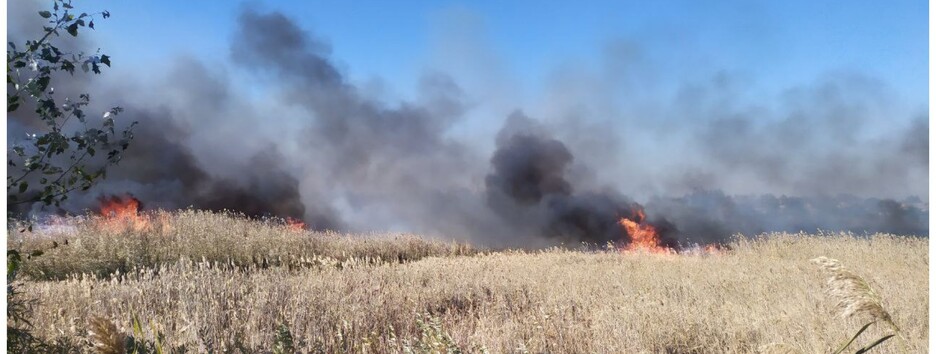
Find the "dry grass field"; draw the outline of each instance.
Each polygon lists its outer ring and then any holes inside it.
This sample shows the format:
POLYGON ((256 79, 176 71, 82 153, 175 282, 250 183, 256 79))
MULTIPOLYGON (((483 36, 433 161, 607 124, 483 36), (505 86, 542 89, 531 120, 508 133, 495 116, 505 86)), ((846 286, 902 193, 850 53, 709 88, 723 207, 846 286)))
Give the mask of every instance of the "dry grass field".
MULTIPOLYGON (((260 222, 223 214, 185 211, 154 214, 150 222, 138 228, 90 218, 40 232, 10 231, 9 248, 46 250, 44 255, 25 261, 20 289, 25 297, 36 300, 30 316, 32 334, 57 350, 89 352, 115 352, 106 345, 132 341, 172 352, 446 353, 451 352, 532 353, 665 353, 834 352, 872 318, 864 311, 843 319, 826 283, 827 274, 809 260, 823 255, 838 260, 875 290, 902 334, 874 348, 873 353, 926 352, 928 345, 928 239, 885 235, 872 236, 776 234, 738 240, 717 254, 662 254, 624 253, 614 250, 554 249, 535 251, 481 251, 462 244, 425 240, 412 236, 327 234, 298 231, 272 221, 260 222)), ((879 322, 860 337, 850 353, 887 333, 888 329, 879 322)))

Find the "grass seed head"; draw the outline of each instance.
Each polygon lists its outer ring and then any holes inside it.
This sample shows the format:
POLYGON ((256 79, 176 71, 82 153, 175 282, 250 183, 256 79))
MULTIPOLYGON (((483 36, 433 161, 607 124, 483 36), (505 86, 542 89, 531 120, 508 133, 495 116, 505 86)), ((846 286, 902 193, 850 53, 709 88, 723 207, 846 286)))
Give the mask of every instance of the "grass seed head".
POLYGON ((125 354, 126 350, 125 345, 126 339, 124 335, 120 333, 113 322, 102 317, 94 316, 89 322, 89 339, 96 353, 103 354, 125 354))
POLYGON ((827 275, 828 294, 838 301, 837 305, 843 318, 861 314, 865 314, 876 320, 881 320, 895 327, 890 315, 883 306, 881 298, 870 286, 867 281, 845 268, 838 260, 822 256, 811 260, 818 265, 827 275))

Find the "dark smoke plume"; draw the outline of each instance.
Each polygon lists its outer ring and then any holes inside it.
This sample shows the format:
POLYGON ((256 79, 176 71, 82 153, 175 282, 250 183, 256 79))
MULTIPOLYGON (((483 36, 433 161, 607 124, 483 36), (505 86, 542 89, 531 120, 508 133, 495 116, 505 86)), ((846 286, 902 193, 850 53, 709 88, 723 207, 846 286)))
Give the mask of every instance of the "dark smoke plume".
MULTIPOLYGON (((505 137, 496 150, 491 160, 494 173, 488 176, 485 181, 489 192, 488 197, 495 198, 499 195, 505 195, 517 203, 523 205, 539 204, 546 195, 558 195, 567 196, 572 193, 572 187, 564 177, 565 171, 574 158, 563 143, 551 138, 538 136, 528 132, 518 132, 505 137)), ((530 121, 518 112, 511 115, 508 119, 506 128, 517 121, 530 121)))
MULTIPOLYGON (((118 79, 66 77, 56 91, 62 97, 90 91, 95 104, 125 106, 119 122, 139 121, 136 137, 120 165, 109 171, 107 180, 55 211, 34 206, 21 211, 36 213, 94 211, 98 196, 132 194, 151 208, 230 210, 252 215, 300 218, 313 228, 352 231, 394 230, 457 238, 489 246, 536 247, 558 244, 624 242, 629 239, 617 222, 643 208, 669 246, 725 242, 733 233, 753 234, 770 231, 848 231, 928 235, 928 203, 920 199, 892 199, 925 192, 918 182, 928 176, 928 116, 876 135, 872 123, 889 113, 876 82, 833 79, 787 93, 776 110, 735 101, 739 88, 729 79, 719 75, 713 82, 686 86, 664 109, 635 104, 616 110, 604 88, 631 65, 613 65, 613 73, 564 73, 549 97, 557 101, 533 120, 519 111, 507 116, 499 133, 480 142, 456 138, 452 132, 471 117, 474 101, 452 77, 435 72, 422 78, 416 98, 390 104, 354 83, 331 56, 331 46, 283 14, 247 8, 239 15, 228 59, 214 63, 188 57, 174 57, 154 81, 126 75, 118 79), (626 127, 627 137, 617 135, 616 127, 626 127)), ((34 128, 34 117, 19 112, 6 123, 11 141, 34 128)), ((10 26, 10 41, 32 38, 22 29, 41 28, 41 24, 26 22, 10 26)), ((83 36, 75 48, 93 51, 93 36, 83 36)), ((16 2, 24 8, 22 18, 37 17, 31 2, 16 2)))
MULTIPOLYGON (((609 188, 596 191, 576 191, 565 175, 574 158, 563 143, 550 137, 537 123, 520 112, 515 112, 509 116, 504 127, 498 135, 498 146, 491 160, 492 172, 485 179, 487 204, 508 223, 514 224, 516 228, 534 226, 533 232, 565 242, 585 242, 602 244, 627 240, 627 236, 618 224, 619 220, 624 217, 636 220, 636 212, 643 207, 609 188)), ((664 220, 655 220, 656 225, 670 225, 664 220)), ((675 240, 667 240, 669 245, 675 245, 675 240)))

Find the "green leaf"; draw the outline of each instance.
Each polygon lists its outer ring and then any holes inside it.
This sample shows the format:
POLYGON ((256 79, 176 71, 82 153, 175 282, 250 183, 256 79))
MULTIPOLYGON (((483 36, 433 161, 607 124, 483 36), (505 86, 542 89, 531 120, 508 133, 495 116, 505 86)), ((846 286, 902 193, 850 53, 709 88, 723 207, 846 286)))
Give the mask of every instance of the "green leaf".
POLYGON ((28 183, 24 181, 19 184, 19 188, 18 189, 19 193, 24 193, 28 188, 28 183))
POLYGON ((100 58, 100 62, 108 66, 109 67, 111 66, 110 57, 106 55, 102 55, 100 58))
MULTIPOLYGON (((162 354, 164 353, 161 342, 160 337, 162 337, 162 333, 157 333, 154 339, 155 341, 155 350, 156 354, 162 354)), ((151 321, 151 328, 156 328, 155 326, 151 321)))
POLYGON ((91 20, 88 25, 89 28, 94 29, 94 24, 93 20, 91 20))
POLYGON ((78 25, 77 23, 73 23, 67 27, 67 32, 73 36, 75 36, 75 38, 78 34, 78 25))
POLYGON ((136 313, 132 314, 132 330, 135 337, 139 338, 143 338, 144 334, 140 321, 136 314, 134 314, 136 313))
POLYGON ((869 351, 876 346, 891 338, 895 336, 895 334, 891 334, 877 340, 871 344, 863 348, 862 348, 855 352, 855 354, 863 354, 869 351))
POLYGON ((277 330, 276 335, 274 341, 274 347, 273 352, 276 354, 289 353, 293 353, 297 351, 294 345, 294 339, 288 328, 285 324, 281 324, 277 330))
POLYGON ((61 70, 64 70, 72 74, 74 73, 75 66, 72 62, 67 60, 63 60, 61 66, 60 65, 61 70))
POLYGON ((39 91, 45 91, 48 87, 51 78, 48 76, 44 76, 39 78, 36 82, 37 87, 39 91))
POLYGON ((16 273, 22 261, 22 259, 18 251, 14 250, 8 250, 7 255, 8 259, 7 262, 8 268, 7 275, 8 283, 15 279, 16 273))
POLYGON ((51 16, 52 15, 50 11, 40 11, 39 14, 41 17, 46 18, 50 18, 51 16))
POLYGON ((834 352, 834 354, 838 354, 841 353, 848 347, 866 330, 873 324, 875 323, 875 320, 864 325, 848 342, 844 344, 841 348, 834 352))

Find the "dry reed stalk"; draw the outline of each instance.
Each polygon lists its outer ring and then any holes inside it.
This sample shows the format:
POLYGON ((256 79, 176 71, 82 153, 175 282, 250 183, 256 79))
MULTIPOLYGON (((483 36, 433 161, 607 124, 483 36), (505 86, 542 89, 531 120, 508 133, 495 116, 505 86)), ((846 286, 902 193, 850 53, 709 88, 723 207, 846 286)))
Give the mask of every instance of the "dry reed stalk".
POLYGON ((841 313, 841 317, 849 317, 863 314, 869 316, 873 322, 879 321, 885 323, 901 341, 906 349, 906 340, 903 336, 900 329, 893 320, 891 315, 884 307, 880 295, 876 293, 866 280, 850 271, 836 259, 821 256, 810 260, 818 265, 828 276, 827 283, 829 296, 838 300, 837 306, 841 313))
POLYGON ((881 321, 889 325, 896 333, 900 330, 893 321, 891 316, 883 306, 881 298, 870 286, 867 281, 845 268, 838 260, 823 256, 810 260, 814 263, 818 264, 828 276, 827 282, 829 295, 838 300, 837 307, 841 310, 841 317, 849 317, 860 314, 865 314, 876 320, 881 321))
POLYGON ((89 339, 95 351, 101 354, 125 354, 126 350, 125 345, 126 339, 124 335, 120 333, 113 322, 102 317, 94 316, 89 322, 89 339))

